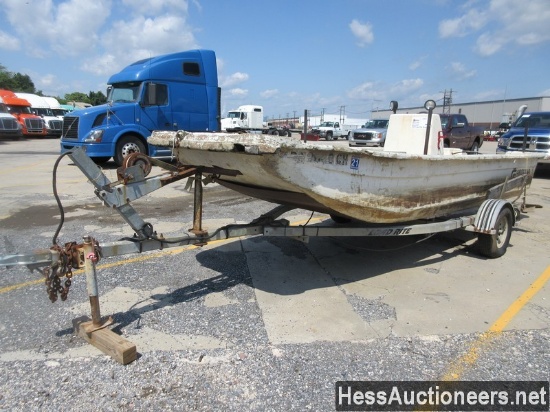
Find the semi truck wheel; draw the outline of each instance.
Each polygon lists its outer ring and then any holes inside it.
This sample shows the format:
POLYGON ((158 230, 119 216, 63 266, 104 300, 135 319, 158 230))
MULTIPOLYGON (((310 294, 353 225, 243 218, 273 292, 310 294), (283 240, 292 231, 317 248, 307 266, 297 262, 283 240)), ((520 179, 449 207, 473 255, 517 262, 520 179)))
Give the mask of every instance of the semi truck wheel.
POLYGON ((134 136, 125 136, 120 139, 117 143, 116 148, 116 152, 114 158, 115 162, 118 166, 122 166, 124 157, 132 153, 142 153, 147 154, 146 150, 144 145, 140 139, 134 136))

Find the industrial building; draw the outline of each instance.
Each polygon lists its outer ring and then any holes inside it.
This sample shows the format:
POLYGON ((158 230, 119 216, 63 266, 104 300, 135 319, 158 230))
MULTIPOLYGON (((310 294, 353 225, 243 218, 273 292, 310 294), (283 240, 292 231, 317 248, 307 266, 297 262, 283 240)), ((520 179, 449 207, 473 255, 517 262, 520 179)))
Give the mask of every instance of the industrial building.
MULTIPOLYGON (((526 98, 522 98, 465 103, 452 103, 448 105, 439 105, 434 109, 434 113, 455 113, 464 114, 473 125, 485 127, 487 131, 495 131, 499 129, 499 125, 504 123, 508 124, 516 120, 516 113, 521 106, 526 105, 527 107, 526 111, 550 111, 550 97, 530 97, 526 98)), ((389 118, 391 113, 388 102, 388 110, 372 110, 372 119, 389 118)), ((417 113, 426 112, 426 109, 422 106, 397 109, 397 113, 417 113)))

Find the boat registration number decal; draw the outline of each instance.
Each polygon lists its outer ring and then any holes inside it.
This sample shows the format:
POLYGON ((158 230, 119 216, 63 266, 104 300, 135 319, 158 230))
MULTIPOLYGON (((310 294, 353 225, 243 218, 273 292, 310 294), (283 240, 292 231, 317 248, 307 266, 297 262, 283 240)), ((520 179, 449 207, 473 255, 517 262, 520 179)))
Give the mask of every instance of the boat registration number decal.
MULTIPOLYGON (((349 154, 337 154, 331 153, 325 154, 311 153, 311 152, 307 154, 306 161, 312 163, 333 164, 347 166, 349 163, 349 154)), ((359 159, 355 159, 357 160, 357 168, 359 159)), ((352 161, 356 158, 352 158, 352 161)))
POLYGON ((530 169, 519 169, 515 168, 512 172, 511 174, 511 178, 514 178, 518 176, 524 175, 529 175, 532 173, 530 169))

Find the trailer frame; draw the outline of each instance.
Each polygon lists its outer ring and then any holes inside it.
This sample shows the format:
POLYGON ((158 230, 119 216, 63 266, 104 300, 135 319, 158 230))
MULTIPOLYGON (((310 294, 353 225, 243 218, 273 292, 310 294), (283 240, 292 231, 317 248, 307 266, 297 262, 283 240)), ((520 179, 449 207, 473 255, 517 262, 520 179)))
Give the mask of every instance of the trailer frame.
POLYGON ((89 235, 83 236, 83 243, 69 242, 62 248, 58 245, 28 253, 0 256, 0 266, 25 266, 32 271, 37 270, 47 278, 71 278, 73 269, 84 267, 92 318, 79 318, 72 321, 77 334, 122 364, 130 363, 137 358, 136 346, 108 329, 113 322, 111 317, 101 317, 97 277, 97 262, 106 258, 190 245, 202 246, 212 241, 259 235, 278 237, 289 237, 306 242, 312 237, 383 237, 429 235, 461 229, 476 233, 481 246, 480 251, 489 258, 501 257, 505 252, 510 239, 512 228, 526 209, 526 188, 530 176, 519 175, 489 190, 493 194, 514 185, 522 188, 521 203, 495 198, 485 200, 477 210, 470 210, 447 218, 393 225, 371 225, 355 222, 344 224, 327 224, 329 220, 315 226, 301 225, 294 226, 281 216, 295 207, 279 205, 246 224, 231 224, 218 228, 210 233, 203 229, 203 186, 212 181, 211 175, 237 175, 238 171, 198 166, 177 166, 137 153, 129 155, 117 172, 117 181, 111 182, 82 149, 78 148, 66 154, 95 187, 94 192, 105 205, 117 211, 135 232, 134 237, 100 244, 89 235), (185 178, 189 179, 188 187, 193 186, 194 194, 193 226, 186 235, 175 238, 167 238, 157 234, 152 225, 144 220, 129 203, 169 184, 185 178), (166 171, 158 175, 148 177, 153 165, 159 166, 166 171))

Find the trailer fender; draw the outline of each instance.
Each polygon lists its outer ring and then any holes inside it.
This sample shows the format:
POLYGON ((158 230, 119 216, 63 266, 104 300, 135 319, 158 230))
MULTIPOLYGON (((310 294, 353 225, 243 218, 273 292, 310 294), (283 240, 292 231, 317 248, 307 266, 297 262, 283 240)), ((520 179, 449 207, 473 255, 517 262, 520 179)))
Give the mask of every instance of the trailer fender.
POLYGON ((502 199, 489 199, 484 201, 478 210, 474 222, 474 232, 489 234, 494 234, 499 214, 504 208, 508 208, 510 210, 512 217, 512 226, 514 226, 517 219, 517 215, 516 211, 510 202, 502 199))

